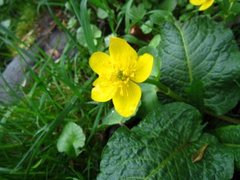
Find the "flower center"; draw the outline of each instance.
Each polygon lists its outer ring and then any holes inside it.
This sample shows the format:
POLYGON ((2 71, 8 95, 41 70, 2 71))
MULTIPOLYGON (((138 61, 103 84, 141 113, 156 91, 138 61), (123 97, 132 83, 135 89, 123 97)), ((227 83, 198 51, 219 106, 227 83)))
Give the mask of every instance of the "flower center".
POLYGON ((118 70, 117 77, 118 79, 122 81, 126 81, 128 78, 128 77, 124 72, 120 70, 119 72, 118 70))

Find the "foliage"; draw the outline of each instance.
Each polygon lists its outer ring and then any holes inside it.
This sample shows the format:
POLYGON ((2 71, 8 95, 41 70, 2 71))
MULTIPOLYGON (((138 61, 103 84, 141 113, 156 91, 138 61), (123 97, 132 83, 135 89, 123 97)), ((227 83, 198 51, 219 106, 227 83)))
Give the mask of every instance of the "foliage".
MULTIPOLYGON (((134 1, 106 0, 71 0, 67 1, 57 0, 22 1, 12 0, 0 0, 0 54, 1 58, 0 69, 2 73, 8 63, 13 57, 12 51, 17 53, 22 64, 35 59, 33 64, 23 69, 25 82, 20 82, 16 88, 9 84, 2 86, 4 75, 0 73, 0 98, 3 89, 19 100, 13 105, 0 104, 0 179, 157 179, 233 179, 239 175, 240 167, 239 135, 240 113, 239 104, 240 92, 240 59, 239 0, 216 0, 206 11, 199 11, 199 7, 193 5, 187 0, 161 0, 134 1), (112 36, 116 36, 126 40, 138 53, 139 58, 145 54, 150 54, 154 57, 151 75, 144 83, 138 84, 143 94, 133 117, 123 117, 115 111, 111 102, 98 103, 91 99, 92 83, 98 78, 89 65, 89 58, 97 51, 108 53, 109 43, 112 36), (37 28, 36 24, 43 24, 45 29, 37 28), (60 34, 60 38, 54 42, 50 41, 60 34), (51 19, 45 22, 45 17, 51 19)), ((102 71, 106 71, 110 68, 103 66, 102 71)))
POLYGON ((201 124, 200 115, 196 109, 188 105, 181 103, 174 103, 155 108, 153 112, 147 116, 138 126, 130 130, 125 127, 120 128, 117 130, 109 141, 103 155, 103 158, 101 162, 101 172, 97 179, 131 179, 174 179, 178 178, 183 179, 215 179, 231 179, 233 172, 233 156, 224 152, 222 145, 218 143, 217 139, 213 136, 209 134, 201 132, 203 128, 201 124), (199 151, 205 145, 207 146, 203 152, 199 151), (202 154, 203 157, 198 157, 202 154))

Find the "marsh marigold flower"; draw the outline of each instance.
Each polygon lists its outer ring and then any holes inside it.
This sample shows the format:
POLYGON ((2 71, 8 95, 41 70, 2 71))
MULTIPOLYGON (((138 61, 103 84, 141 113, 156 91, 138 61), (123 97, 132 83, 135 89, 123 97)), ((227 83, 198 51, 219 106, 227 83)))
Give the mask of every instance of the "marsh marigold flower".
POLYGON ((191 4, 196 6, 200 6, 199 9, 201 11, 203 11, 207 9, 213 4, 214 0, 190 0, 190 2, 191 4))
POLYGON ((124 40, 113 36, 110 40, 109 51, 109 55, 105 53, 101 52, 95 52, 90 58, 89 62, 90 66, 99 76, 93 83, 93 88, 91 94, 92 99, 98 102, 104 102, 108 101, 112 99, 115 109, 121 116, 128 117, 134 114, 135 112, 141 97, 141 90, 138 84, 146 80, 149 76, 151 72, 153 64, 153 56, 147 53, 139 56, 133 48, 124 40))

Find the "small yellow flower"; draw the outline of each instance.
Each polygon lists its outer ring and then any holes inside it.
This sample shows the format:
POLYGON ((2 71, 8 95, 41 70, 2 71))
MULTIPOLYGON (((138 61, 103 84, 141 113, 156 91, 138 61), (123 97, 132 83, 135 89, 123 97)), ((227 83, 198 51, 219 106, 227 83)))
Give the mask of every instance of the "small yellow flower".
POLYGON ((200 6, 199 9, 201 11, 203 11, 209 8, 214 2, 214 0, 190 0, 190 2, 191 4, 196 6, 200 6))
POLYGON ((124 40, 113 36, 110 40, 109 55, 105 53, 101 52, 95 52, 90 58, 89 62, 90 66, 99 76, 93 83, 93 88, 91 94, 92 99, 98 102, 104 102, 108 101, 112 99, 115 109, 121 116, 128 117, 134 114, 135 112, 141 97, 141 90, 138 84, 146 80, 149 76, 152 70, 153 62, 153 56, 147 53, 140 56, 138 56, 135 50, 124 40))

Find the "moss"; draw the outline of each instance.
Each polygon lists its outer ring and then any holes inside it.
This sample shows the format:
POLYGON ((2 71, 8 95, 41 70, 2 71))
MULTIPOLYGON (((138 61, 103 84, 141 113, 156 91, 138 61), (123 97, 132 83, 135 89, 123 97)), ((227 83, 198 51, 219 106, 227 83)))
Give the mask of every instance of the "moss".
POLYGON ((34 29, 34 25, 37 18, 36 6, 33 4, 26 3, 20 10, 20 17, 17 24, 16 29, 16 35, 18 38, 22 38, 33 29, 34 29))
MULTIPOLYGON (((25 4, 19 7, 19 13, 20 15, 18 19, 16 19, 16 24, 15 33, 16 37, 22 41, 22 43, 18 43, 18 46, 21 48, 29 48, 34 42, 36 38, 35 29, 35 24, 37 19, 37 15, 36 6, 35 4, 25 3, 25 4)), ((12 55, 13 56, 17 55, 17 52, 15 48, 9 47, 8 47, 12 55)))
MULTIPOLYGON (((26 0, 20 1, 14 0, 16 1, 10 1, 5 3, 0 9, 0 21, 2 21, 8 19, 12 22, 11 23, 8 29, 14 32, 16 37, 24 42, 24 46, 23 43, 19 44, 20 43, 16 42, 21 48, 25 47, 29 47, 32 45, 36 38, 35 33, 35 24, 38 17, 37 9, 37 5, 38 4, 33 1, 28 1, 26 0)), ((10 45, 1 42, 0 47, 0 52, 4 52, 5 53, 0 53, 0 58, 4 59, 8 59, 9 57, 14 56, 17 54, 16 49, 10 45)), ((5 63, 1 63, 0 65, 3 69, 5 63)))

